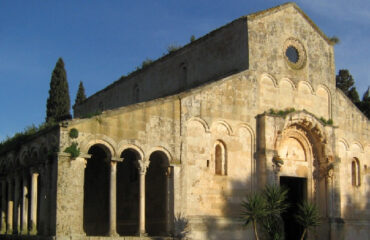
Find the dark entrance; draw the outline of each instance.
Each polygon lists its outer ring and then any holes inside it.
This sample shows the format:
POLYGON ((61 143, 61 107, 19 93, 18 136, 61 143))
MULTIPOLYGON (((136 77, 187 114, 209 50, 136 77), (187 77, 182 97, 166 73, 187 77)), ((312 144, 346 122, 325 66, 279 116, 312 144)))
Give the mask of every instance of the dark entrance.
POLYGON ((287 210, 282 216, 284 221, 284 225, 285 239, 290 240, 300 239, 303 232, 303 228, 296 222, 294 217, 298 210, 298 204, 300 204, 306 200, 307 182, 307 178, 287 177, 280 177, 280 185, 285 187, 288 189, 287 202, 290 204, 287 210))
POLYGON ((120 155, 125 161, 118 163, 117 168, 117 233, 122 236, 133 235, 137 234, 138 230, 139 214, 139 182, 138 169, 136 165, 139 158, 139 154, 135 150, 131 149, 127 149, 120 155))
POLYGON ((109 229, 109 194, 110 166, 109 164, 111 157, 108 150, 102 145, 93 145, 88 152, 91 156, 86 165, 84 179, 84 194, 83 217, 83 226, 87 236, 102 236, 107 234, 109 229))
POLYGON ((149 167, 147 171, 146 177, 145 210, 146 208, 146 227, 147 233, 151 236, 160 236, 166 235, 167 210, 168 198, 167 170, 169 166, 169 162, 166 156, 163 152, 157 151, 151 154, 149 167))

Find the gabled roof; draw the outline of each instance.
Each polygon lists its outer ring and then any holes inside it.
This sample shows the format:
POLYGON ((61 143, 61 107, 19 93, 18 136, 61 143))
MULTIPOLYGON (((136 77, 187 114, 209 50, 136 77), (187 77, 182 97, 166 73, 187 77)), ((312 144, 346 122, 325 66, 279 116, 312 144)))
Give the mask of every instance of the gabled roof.
POLYGON ((292 7, 309 23, 312 27, 328 44, 333 45, 336 43, 333 41, 323 33, 319 27, 301 10, 296 3, 292 2, 288 2, 281 5, 261 11, 247 15, 241 18, 246 18, 251 20, 261 18, 280 11, 287 8, 292 7))
POLYGON ((244 21, 256 19, 261 18, 280 11, 290 7, 294 7, 297 11, 297 12, 301 14, 318 34, 329 44, 334 46, 335 42, 331 41, 319 28, 295 3, 291 2, 287 2, 278 6, 247 15, 238 18, 218 28, 211 31, 205 35, 200 37, 194 41, 189 43, 182 47, 159 58, 155 60, 149 65, 147 67, 141 68, 132 72, 127 75, 129 76, 123 76, 114 82, 102 89, 89 96, 84 102, 86 102, 90 99, 97 95, 114 87, 118 84, 136 75, 141 72, 146 71, 146 68, 151 66, 160 62, 167 61, 168 59, 181 52, 187 51, 195 45, 212 37, 218 32, 222 29, 226 28, 238 21, 244 21))

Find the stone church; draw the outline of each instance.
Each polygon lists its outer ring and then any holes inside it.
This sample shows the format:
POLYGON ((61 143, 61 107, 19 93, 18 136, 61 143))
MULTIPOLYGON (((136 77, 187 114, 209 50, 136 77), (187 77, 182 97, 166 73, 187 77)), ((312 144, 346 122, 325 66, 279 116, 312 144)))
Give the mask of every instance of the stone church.
MULTIPOLYGON (((253 234, 251 226, 243 226, 241 203, 247 195, 274 183, 289 188, 288 202, 292 205, 305 200, 318 204, 322 223, 310 232, 308 239, 369 239, 370 233, 370 158, 370 122, 341 91, 336 88, 335 80, 334 43, 292 2, 267 10, 242 17, 227 24, 117 81, 91 96, 75 109, 75 118, 61 123, 57 126, 36 133, 21 144, 0 154, 1 239, 74 239, 88 240, 111 239, 211 239, 228 240, 251 239, 253 234)), ((301 229, 292 219, 291 213, 283 217, 287 239, 299 239, 301 229)))

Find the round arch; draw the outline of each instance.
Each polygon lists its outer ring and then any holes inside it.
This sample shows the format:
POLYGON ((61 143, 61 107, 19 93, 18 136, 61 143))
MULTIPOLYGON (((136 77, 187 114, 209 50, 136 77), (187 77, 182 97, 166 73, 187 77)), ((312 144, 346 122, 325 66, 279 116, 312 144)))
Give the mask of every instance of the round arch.
POLYGON ((286 126, 278 135, 275 142, 275 151, 279 154, 279 158, 283 160, 283 164, 275 168, 279 183, 288 189, 287 201, 290 207, 287 210, 286 214, 282 215, 285 227, 285 235, 289 238, 294 238, 302 233, 299 227, 291 217, 297 213, 297 204, 307 200, 315 202, 319 207, 320 215, 326 218, 328 212, 327 201, 328 195, 327 172, 326 172, 328 161, 326 156, 332 152, 328 149, 326 142, 327 141, 325 132, 321 132, 319 127, 315 125, 315 121, 310 121, 306 118, 304 119, 296 119, 287 124, 286 126))
POLYGON ((118 149, 117 153, 121 156, 124 151, 130 149, 136 151, 139 157, 139 160, 143 160, 145 159, 145 155, 143 150, 138 146, 134 144, 130 144, 121 142, 121 143, 118 144, 118 149))
POLYGON ((173 162, 173 158, 171 153, 166 148, 161 146, 159 146, 151 148, 150 152, 149 150, 148 159, 146 160, 150 161, 150 156, 155 152, 161 152, 165 155, 167 159, 169 164, 172 162, 173 162))
POLYGON ((115 147, 116 145, 114 140, 110 138, 103 135, 98 136, 94 135, 92 135, 84 139, 80 144, 80 148, 81 152, 85 153, 89 153, 88 152, 92 146, 97 145, 103 145, 107 149, 109 150, 109 154, 113 157, 117 157, 115 147))
POLYGON ((296 86, 293 81, 288 78, 285 77, 285 78, 280 79, 279 84, 280 87, 281 83, 286 82, 290 85, 291 89, 294 90, 296 89, 296 86))
POLYGON ((308 81, 302 80, 298 82, 298 88, 297 86, 298 92, 302 86, 304 86, 308 87, 309 90, 312 95, 315 95, 315 92, 312 86, 308 81))
POLYGON ((149 166, 146 174, 145 183, 146 186, 145 191, 146 228, 149 235, 154 236, 168 234, 169 232, 168 226, 170 221, 171 212, 173 211, 173 178, 170 163, 172 159, 170 153, 160 146, 152 149, 149 155, 149 166))
POLYGON ((230 124, 223 120, 216 120, 218 121, 213 122, 211 126, 211 132, 212 132, 214 128, 218 125, 222 125, 221 126, 225 127, 226 130, 228 135, 231 136, 233 135, 233 131, 231 126, 230 125, 230 124))
POLYGON ((118 162, 117 167, 117 213, 116 217, 117 225, 117 233, 122 236, 134 235, 137 233, 139 225, 139 208, 140 182, 138 168, 139 162, 144 158, 144 154, 138 146, 130 144, 124 144, 118 148, 120 153, 120 157, 124 160, 122 162, 118 162))
POLYGON ((205 132, 207 133, 211 131, 210 130, 208 123, 203 119, 198 117, 192 117, 186 121, 188 122, 186 123, 189 123, 193 121, 196 122, 200 123, 203 127, 205 132))
POLYGON ((271 75, 267 73, 263 73, 260 77, 260 83, 261 85, 263 80, 267 80, 272 82, 275 88, 279 87, 278 86, 277 80, 271 75))
POLYGON ((87 161, 84 177, 84 194, 83 217, 83 227, 87 236, 104 236, 109 230, 109 197, 110 175, 110 161, 112 157, 111 150, 104 142, 99 141, 95 141, 95 144, 91 144, 87 152, 90 157, 87 161))

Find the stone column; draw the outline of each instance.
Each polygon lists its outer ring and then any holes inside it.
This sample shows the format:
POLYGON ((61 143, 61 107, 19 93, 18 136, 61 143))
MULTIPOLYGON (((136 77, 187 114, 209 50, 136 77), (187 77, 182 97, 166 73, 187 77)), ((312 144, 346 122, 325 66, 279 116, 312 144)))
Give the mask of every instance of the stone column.
POLYGON ((112 160, 110 163, 110 203, 109 222, 109 235, 112 236, 118 236, 117 232, 116 231, 116 200, 117 196, 116 192, 117 188, 116 182, 117 176, 116 178, 117 172, 117 162, 112 160))
POLYGON ((19 233, 20 221, 20 200, 19 202, 20 196, 20 178, 17 174, 15 177, 14 197, 14 201, 13 216, 14 220, 13 225, 13 231, 16 235, 17 234, 19 233))
POLYGON ((29 192, 28 181, 28 175, 24 175, 23 177, 22 184, 22 204, 21 223, 21 234, 23 235, 27 234, 28 230, 28 196, 29 192))
POLYGON ((51 223, 51 217, 50 210, 51 212, 50 206, 51 202, 50 191, 50 184, 51 180, 50 173, 50 164, 49 160, 46 160, 44 167, 44 172, 43 176, 44 182, 43 187, 44 185, 44 198, 43 196, 44 202, 43 201, 44 206, 43 209, 42 216, 44 216, 44 226, 43 231, 44 235, 49 235, 49 231, 51 223))
POLYGON ((173 168, 172 166, 168 166, 166 170, 166 232, 167 234, 171 234, 173 218, 173 210, 171 205, 173 202, 172 196, 173 186, 173 168))
POLYGON ((8 190, 7 197, 8 201, 7 216, 7 229, 6 233, 8 234, 12 234, 13 232, 13 197, 12 190, 13 186, 12 181, 11 179, 8 179, 8 190))
POLYGON ((38 194, 38 179, 39 173, 32 171, 31 174, 31 203, 30 220, 29 227, 30 231, 30 235, 36 235, 37 233, 37 204, 38 198, 37 200, 38 194))
POLYGON ((2 180, 4 181, 1 181, 1 227, 0 234, 5 234, 6 232, 6 181, 2 180))
POLYGON ((139 179, 140 183, 139 200, 139 236, 146 236, 145 223, 145 176, 147 169, 147 165, 144 161, 140 160, 138 161, 139 179))

